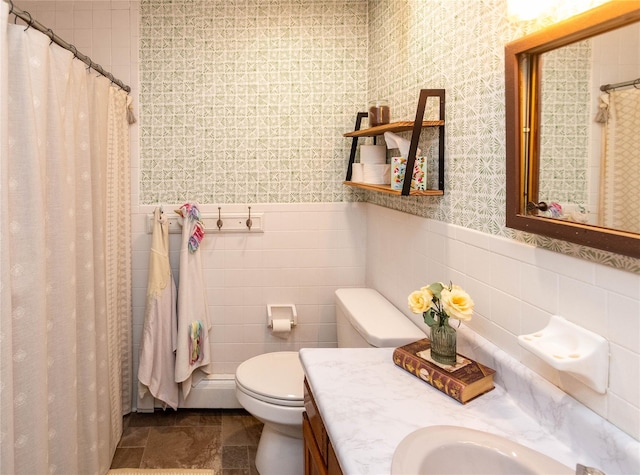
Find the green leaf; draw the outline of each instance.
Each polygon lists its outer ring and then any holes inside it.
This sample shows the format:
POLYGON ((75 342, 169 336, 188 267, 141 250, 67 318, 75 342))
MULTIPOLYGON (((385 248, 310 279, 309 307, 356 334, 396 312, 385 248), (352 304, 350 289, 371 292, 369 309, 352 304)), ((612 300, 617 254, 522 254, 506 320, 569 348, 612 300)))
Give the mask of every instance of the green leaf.
POLYGON ((438 324, 438 322, 433 318, 434 314, 434 310, 432 309, 428 311, 423 313, 424 322, 430 327, 431 327, 438 324))
POLYGON ((444 287, 440 282, 437 282, 433 283, 428 286, 429 290, 433 293, 435 299, 440 300, 441 292, 444 287))

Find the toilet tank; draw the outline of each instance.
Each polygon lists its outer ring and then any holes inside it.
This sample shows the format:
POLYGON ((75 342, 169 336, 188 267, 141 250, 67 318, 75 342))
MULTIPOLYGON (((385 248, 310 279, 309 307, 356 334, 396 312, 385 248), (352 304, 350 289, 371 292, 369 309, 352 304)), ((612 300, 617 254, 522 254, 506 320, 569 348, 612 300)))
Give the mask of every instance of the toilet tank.
POLYGON ((374 289, 366 288, 346 288, 335 291, 337 335, 338 347, 350 348, 369 347, 397 347, 426 337, 425 333, 417 327, 414 323, 374 289))

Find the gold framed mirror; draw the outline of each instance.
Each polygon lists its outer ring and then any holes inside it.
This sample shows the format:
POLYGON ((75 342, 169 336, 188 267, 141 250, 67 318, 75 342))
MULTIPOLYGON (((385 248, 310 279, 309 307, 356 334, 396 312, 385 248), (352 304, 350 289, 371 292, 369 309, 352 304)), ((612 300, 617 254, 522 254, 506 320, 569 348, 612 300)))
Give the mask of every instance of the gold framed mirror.
MULTIPOLYGON (((607 132, 602 132, 598 148, 593 139, 601 134, 592 130, 595 115, 604 113, 609 95, 605 92, 593 93, 595 74, 590 69, 592 65, 592 44, 607 44, 608 39, 596 40, 603 35, 631 28, 633 37, 640 41, 640 0, 615 0, 505 45, 506 143, 506 226, 512 228, 633 257, 640 258, 640 229, 635 223, 622 225, 601 217, 603 186, 600 176, 605 176, 612 190, 622 190, 627 193, 621 202, 640 217, 640 188, 611 180, 611 172, 605 171, 604 158, 608 152, 604 152, 598 162, 603 166, 595 172, 587 160, 609 146, 607 132), (599 206, 594 205, 593 189, 600 189, 599 206), (561 161, 568 170, 550 169, 561 161), (561 99, 551 105, 550 101, 554 94, 561 99), (560 72, 554 83, 560 87, 553 89, 553 75, 560 72), (580 76, 579 69, 585 69, 584 77, 580 76)), ((640 44, 629 49, 634 52, 636 65, 624 71, 632 76, 608 86, 612 89, 640 88, 640 83, 633 84, 640 74, 635 74, 640 44)), ((632 152, 632 160, 625 158, 625 163, 635 162, 640 170, 640 147, 632 152)), ((610 55, 618 55, 620 49, 612 48, 610 55)), ((631 132, 636 141, 640 134, 631 132)))

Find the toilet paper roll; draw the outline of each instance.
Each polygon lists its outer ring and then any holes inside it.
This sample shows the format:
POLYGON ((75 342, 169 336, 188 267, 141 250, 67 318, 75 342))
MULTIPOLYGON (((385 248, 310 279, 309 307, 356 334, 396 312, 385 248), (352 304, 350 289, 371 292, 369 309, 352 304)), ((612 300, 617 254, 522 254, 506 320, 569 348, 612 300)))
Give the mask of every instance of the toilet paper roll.
POLYGON ((272 329, 273 333, 287 333, 291 331, 291 321, 288 319, 274 319, 272 322, 272 329))
POLYGON ((364 164, 364 183, 373 184, 390 184, 390 165, 386 164, 384 165, 380 165, 364 164))
POLYGON ((351 182, 358 183, 359 183, 363 182, 364 178, 364 164, 360 163, 353 163, 352 166, 352 171, 351 182))
POLYGON ((364 145, 364 144, 360 146, 360 163, 367 164, 386 164, 386 145, 364 145))

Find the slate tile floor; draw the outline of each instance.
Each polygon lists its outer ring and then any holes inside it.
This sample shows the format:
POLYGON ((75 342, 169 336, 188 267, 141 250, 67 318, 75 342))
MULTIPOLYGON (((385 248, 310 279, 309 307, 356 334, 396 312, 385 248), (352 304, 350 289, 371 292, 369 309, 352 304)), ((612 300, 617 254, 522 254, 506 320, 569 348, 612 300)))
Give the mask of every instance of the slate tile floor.
POLYGON ((203 410, 178 409, 165 411, 157 410, 153 413, 133 413, 125 416, 123 434, 113 459, 111 468, 176 468, 213 469, 221 475, 258 475, 254 462, 257 447, 263 424, 242 409, 221 409, 203 410))

